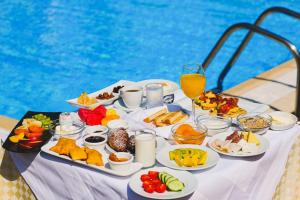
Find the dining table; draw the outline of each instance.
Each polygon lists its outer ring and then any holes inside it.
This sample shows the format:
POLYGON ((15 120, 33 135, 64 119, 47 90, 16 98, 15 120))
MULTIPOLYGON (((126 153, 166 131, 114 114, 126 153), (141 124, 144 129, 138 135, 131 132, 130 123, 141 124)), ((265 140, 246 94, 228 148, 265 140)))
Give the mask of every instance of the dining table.
MULTIPOLYGON (((215 166, 204 170, 190 171, 197 178, 198 184, 197 188, 194 193, 180 199, 210 200, 241 199, 257 200, 266 199, 271 199, 284 171, 288 156, 294 142, 300 133, 300 126, 296 124, 295 126, 287 130, 277 131, 269 130, 262 136, 269 141, 269 146, 266 152, 260 155, 248 157, 233 157, 220 155, 220 160, 215 166)), ((111 199, 115 200, 122 199, 145 199, 132 191, 128 185, 132 176, 121 177, 104 173, 95 169, 87 168, 79 164, 50 155, 44 152, 32 153, 18 153, 10 152, 11 157, 20 173, 32 190, 37 199, 97 199, 111 199)), ((136 126, 143 127, 143 125, 137 123, 138 116, 145 112, 145 109, 128 114, 124 114, 121 116, 124 120, 128 120, 130 126, 136 126)), ((174 94, 174 105, 185 97, 179 88, 174 94)), ((157 131, 157 135, 166 138, 170 133, 170 129, 165 128, 157 131)), ((0 130, 0 135, 3 142, 9 133, 5 130, 0 130)), ((206 145, 211 137, 206 137, 202 145, 206 145)), ((158 162, 154 166, 163 167, 158 162)), ((161 153, 158 150, 157 154, 161 153)))

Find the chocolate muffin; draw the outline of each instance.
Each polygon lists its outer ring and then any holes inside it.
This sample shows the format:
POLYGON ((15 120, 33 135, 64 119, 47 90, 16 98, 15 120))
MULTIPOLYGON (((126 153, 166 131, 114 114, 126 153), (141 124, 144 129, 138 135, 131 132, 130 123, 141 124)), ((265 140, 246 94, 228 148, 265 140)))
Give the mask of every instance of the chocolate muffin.
POLYGON ((108 135, 108 143, 111 148, 118 152, 125 152, 127 151, 127 147, 129 139, 129 135, 128 134, 124 128, 117 128, 119 129, 114 129, 110 130, 109 134, 108 135))

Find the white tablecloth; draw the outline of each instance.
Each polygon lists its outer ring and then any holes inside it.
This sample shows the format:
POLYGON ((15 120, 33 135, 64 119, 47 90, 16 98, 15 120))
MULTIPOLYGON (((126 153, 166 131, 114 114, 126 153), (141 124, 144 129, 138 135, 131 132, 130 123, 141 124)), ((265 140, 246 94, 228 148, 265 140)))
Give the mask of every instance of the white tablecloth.
MULTIPOLYGON (((268 150, 264 155, 248 158, 240 158, 222 157, 216 166, 208 170, 192 172, 197 176, 199 182, 199 186, 195 193, 185 199, 205 200, 246 199, 252 200, 271 199, 283 173, 289 152, 296 138, 300 133, 300 126, 296 125, 294 128, 284 131, 268 131, 264 136, 270 141, 270 146, 268 150)), ((48 200, 57 199, 111 199, 115 200, 122 199, 143 199, 128 189, 128 184, 130 177, 123 178, 109 175, 95 170, 88 169, 73 163, 43 153, 35 154, 26 154, 10 153, 17 167, 28 184, 35 194, 38 199, 48 200)), ((2 129, 0 136, 4 137, 2 129)))

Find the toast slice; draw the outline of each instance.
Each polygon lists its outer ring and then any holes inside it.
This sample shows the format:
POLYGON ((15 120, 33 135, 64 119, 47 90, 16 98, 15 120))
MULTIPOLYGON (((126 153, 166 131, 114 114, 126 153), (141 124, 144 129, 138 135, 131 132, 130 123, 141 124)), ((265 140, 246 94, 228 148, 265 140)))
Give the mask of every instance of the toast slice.
POLYGON ((149 123, 153 121, 153 120, 161 115, 162 115, 168 112, 167 108, 165 108, 161 110, 148 117, 144 119, 144 122, 149 123))

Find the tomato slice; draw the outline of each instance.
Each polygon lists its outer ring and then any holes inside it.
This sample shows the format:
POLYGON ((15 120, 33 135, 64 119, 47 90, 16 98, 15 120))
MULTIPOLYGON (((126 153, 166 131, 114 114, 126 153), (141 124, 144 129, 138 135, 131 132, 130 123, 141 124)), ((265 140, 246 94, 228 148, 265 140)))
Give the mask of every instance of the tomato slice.
POLYGON ((140 178, 142 182, 146 181, 147 180, 151 180, 151 177, 147 174, 143 174, 143 176, 142 174, 140 178))
POLYGON ((155 171, 149 171, 148 174, 152 179, 158 179, 158 176, 159 172, 155 171))
POLYGON ((162 193, 166 191, 166 185, 164 184, 160 184, 159 186, 155 187, 155 191, 159 193, 162 193))

